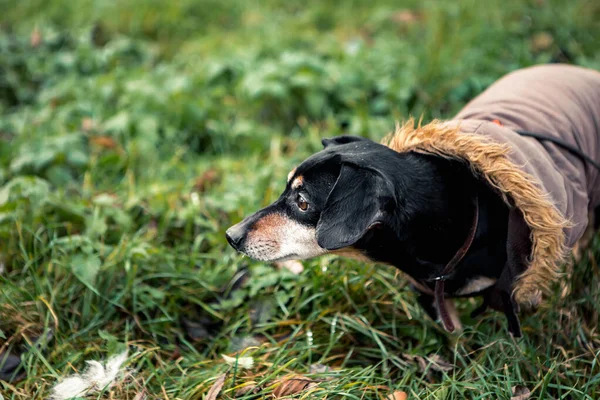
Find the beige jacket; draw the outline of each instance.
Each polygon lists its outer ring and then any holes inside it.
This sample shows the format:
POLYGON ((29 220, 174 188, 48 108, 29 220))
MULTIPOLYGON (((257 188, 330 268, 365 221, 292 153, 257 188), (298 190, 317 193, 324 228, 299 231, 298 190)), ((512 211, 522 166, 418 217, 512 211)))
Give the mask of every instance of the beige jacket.
POLYGON ((474 172, 494 186, 509 205, 520 208, 532 232, 533 243, 530 267, 516 282, 515 297, 520 303, 536 303, 541 292, 547 291, 552 281, 558 278, 561 264, 568 248, 572 247, 582 235, 588 224, 588 210, 600 205, 600 171, 570 152, 553 143, 519 135, 514 130, 522 130, 559 138, 578 148, 596 161, 600 163, 600 72, 568 65, 544 65, 518 70, 503 77, 464 107, 453 120, 414 127, 413 121, 399 128, 383 142, 396 151, 419 151, 460 158, 469 162, 474 172))

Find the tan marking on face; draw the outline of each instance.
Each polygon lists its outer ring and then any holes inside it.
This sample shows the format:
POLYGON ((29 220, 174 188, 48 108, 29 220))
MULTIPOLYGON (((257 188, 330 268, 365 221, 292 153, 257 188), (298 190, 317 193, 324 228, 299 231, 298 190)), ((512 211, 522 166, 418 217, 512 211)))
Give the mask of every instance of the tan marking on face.
POLYGON ((291 185, 292 189, 296 189, 302 185, 303 183, 303 176, 299 176, 295 178, 291 185))
POLYGON ((295 173, 297 168, 293 168, 288 174, 287 178, 287 182, 289 182, 291 180, 295 173))
POLYGON ((340 256, 357 260, 363 262, 372 262, 374 261, 367 257, 364 253, 359 250, 352 247, 348 247, 340 249, 331 251, 331 253, 340 256))
POLYGON ((316 228, 303 225, 281 214, 273 213, 265 216, 256 222, 249 234, 243 252, 255 259, 265 261, 273 261, 298 260, 312 258, 326 253, 327 251, 319 246, 316 239, 316 228))
POLYGON ((274 214, 269 214, 257 221, 248 236, 264 237, 268 237, 273 238, 277 234, 280 227, 285 223, 283 215, 272 213, 274 214))

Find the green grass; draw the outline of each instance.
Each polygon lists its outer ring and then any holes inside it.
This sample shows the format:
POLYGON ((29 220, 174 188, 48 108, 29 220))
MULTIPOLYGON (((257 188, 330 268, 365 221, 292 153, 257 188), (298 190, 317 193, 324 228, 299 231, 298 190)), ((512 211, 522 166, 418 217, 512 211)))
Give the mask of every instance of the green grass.
MULTIPOLYGON (((7 399, 45 398, 59 378, 85 368, 85 359, 104 359, 128 345, 130 377, 95 398, 130 399, 143 390, 156 399, 201 399, 227 366, 220 354, 254 356, 254 369, 229 371, 221 397, 232 398, 238 386, 254 381, 265 387, 258 397, 270 392, 270 383, 289 373, 309 375, 311 364, 324 364, 332 369, 308 376, 321 380, 316 389, 298 394, 307 398, 378 399, 400 389, 415 399, 510 399, 512 385, 524 385, 539 399, 594 399, 600 391, 599 274, 600 237, 563 287, 535 314, 521 318, 525 337, 517 341, 508 336, 503 316, 491 312, 478 320, 465 319, 465 332, 450 336, 422 313, 406 283, 394 269, 330 257, 306 262, 304 274, 296 275, 240 257, 225 243, 224 229, 277 197, 291 168, 320 147, 320 138, 347 132, 379 139, 409 115, 446 119, 503 73, 532 64, 559 61, 600 69, 600 4, 591 0, 404 2, 242 1, 82 1, 0 0, 0 258, 5 270, 0 275, 0 349, 22 355, 24 379, 0 383, 0 393, 7 399), (418 358, 438 355, 455 366, 449 370, 420 370, 418 358), (30 344, 52 331, 50 341, 30 344), (572 294, 560 296, 566 286, 572 294)), ((477 305, 473 300, 458 304, 464 316, 477 305)))

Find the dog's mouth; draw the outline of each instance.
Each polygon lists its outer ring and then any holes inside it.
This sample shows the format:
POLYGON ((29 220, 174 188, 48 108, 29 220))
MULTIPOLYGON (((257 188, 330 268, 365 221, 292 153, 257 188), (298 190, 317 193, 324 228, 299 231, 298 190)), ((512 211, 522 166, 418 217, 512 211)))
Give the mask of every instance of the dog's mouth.
POLYGON ((257 256, 251 255, 244 251, 242 251, 243 254, 253 259, 258 261, 271 262, 273 263, 293 260, 297 260, 301 259, 301 258, 298 254, 294 253, 284 256, 277 257, 275 258, 271 258, 267 256, 257 256))
POLYGON ((306 259, 327 253, 327 251, 319 246, 316 239, 316 231, 314 227, 304 225, 279 213, 272 213, 261 218, 249 227, 239 224, 229 229, 227 235, 228 242, 238 251, 253 259, 260 261, 275 262, 306 259))
POLYGON ((271 240, 267 242, 253 242, 250 238, 249 242, 235 249, 240 253, 254 260, 268 262, 279 262, 293 260, 297 260, 307 258, 296 252, 292 252, 281 255, 280 244, 271 240))

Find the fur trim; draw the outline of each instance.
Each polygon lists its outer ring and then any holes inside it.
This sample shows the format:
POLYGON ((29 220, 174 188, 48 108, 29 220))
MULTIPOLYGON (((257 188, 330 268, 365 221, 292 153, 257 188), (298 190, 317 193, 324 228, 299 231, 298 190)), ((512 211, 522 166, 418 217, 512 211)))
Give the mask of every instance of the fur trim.
POLYGON ((475 174, 482 177, 502 195, 503 199, 509 206, 513 204, 521 210, 527 223, 531 230, 532 242, 532 250, 529 268, 519 276, 514 289, 515 300, 524 305, 538 305, 542 294, 548 293, 552 282, 559 279, 561 266, 566 254, 564 229, 570 225, 542 190, 534 177, 520 169, 508 156, 510 150, 509 146, 496 142, 481 135, 460 132, 459 127, 437 121, 421 126, 420 121, 416 128, 412 118, 402 126, 397 125, 395 132, 382 140, 383 144, 398 152, 414 151, 434 154, 444 157, 461 159, 467 162, 475 174))

